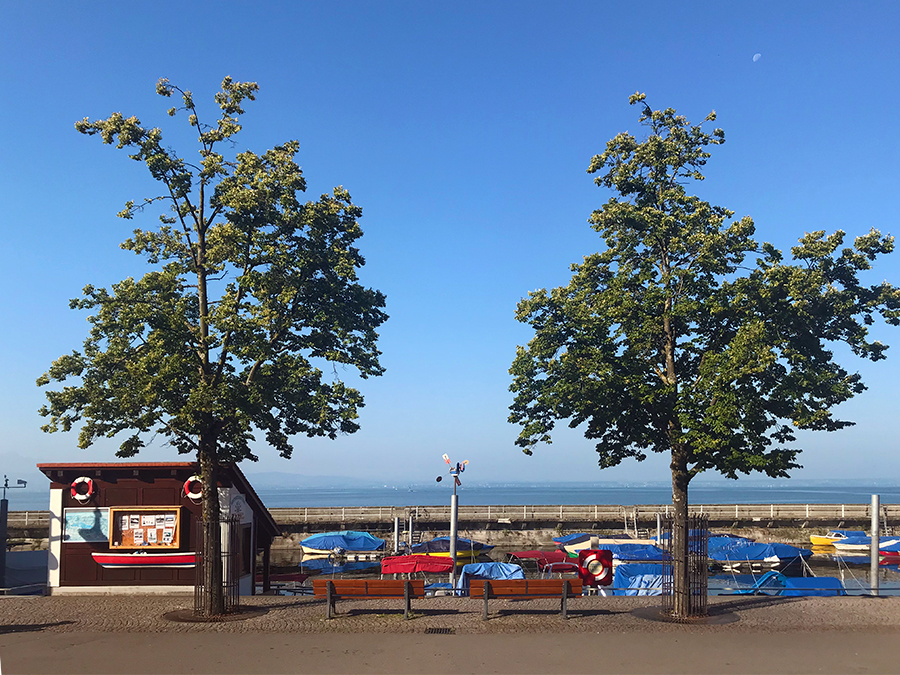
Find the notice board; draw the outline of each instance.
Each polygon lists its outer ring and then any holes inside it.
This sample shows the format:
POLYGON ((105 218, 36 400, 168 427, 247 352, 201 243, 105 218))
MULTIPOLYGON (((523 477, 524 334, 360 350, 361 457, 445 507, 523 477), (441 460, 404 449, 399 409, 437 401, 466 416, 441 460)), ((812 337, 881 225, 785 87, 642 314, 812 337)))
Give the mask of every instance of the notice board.
POLYGON ((180 545, 181 527, 181 506, 135 506, 133 507, 110 507, 109 512, 109 545, 111 549, 178 549, 180 545))
POLYGON ((106 542, 109 538, 109 511, 105 508, 65 508, 63 516, 63 541, 67 543, 106 542))

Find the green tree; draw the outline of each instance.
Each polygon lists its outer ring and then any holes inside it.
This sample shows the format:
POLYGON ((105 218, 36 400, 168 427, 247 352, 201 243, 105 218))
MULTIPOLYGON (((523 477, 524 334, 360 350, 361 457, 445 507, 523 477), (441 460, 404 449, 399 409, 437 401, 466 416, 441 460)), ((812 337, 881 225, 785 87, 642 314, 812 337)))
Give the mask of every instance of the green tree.
POLYGON ((597 185, 618 192, 589 221, 605 242, 605 249, 572 266, 573 276, 568 286, 532 292, 518 304, 516 319, 535 328, 527 347, 519 347, 510 371, 515 395, 509 420, 522 426, 516 443, 529 455, 537 443, 550 441, 555 422, 566 419, 573 428, 584 425, 585 437, 596 442, 600 468, 615 466, 627 458, 645 460, 647 451, 670 454, 674 513, 675 613, 687 614, 687 521, 689 481, 703 471, 714 470, 732 478, 755 471, 780 478, 796 467, 795 429, 835 431, 853 423, 834 418, 830 409, 864 390, 861 379, 836 363, 830 347, 843 342, 858 356, 873 360, 883 359, 886 346, 868 336, 868 328, 879 313, 890 325, 900 324, 900 291, 887 283, 866 287, 858 279, 876 257, 893 250, 893 238, 873 230, 843 249, 844 233, 808 232, 792 250, 791 264, 770 244, 757 245, 751 218, 733 219, 733 213, 686 193, 685 183, 702 180, 709 147, 725 142, 722 130, 704 131, 670 109, 652 110, 639 93, 629 100, 642 108, 640 121, 650 132, 642 142, 629 133, 617 134, 589 164, 597 185))
MULTIPOLYGON (((384 294, 358 284, 357 270, 365 264, 355 242, 363 235, 358 222, 361 212, 341 186, 313 201, 300 202, 297 193, 305 190, 305 179, 294 159, 300 145, 293 140, 258 155, 250 151, 222 154, 234 148, 245 101, 254 99, 259 86, 228 78, 214 98, 220 110, 212 124, 203 122, 191 94, 161 79, 156 92, 164 97, 180 96, 182 105, 168 110, 170 117, 184 111, 198 138, 199 159, 190 162, 162 143, 162 133, 118 112, 105 119, 75 123, 78 131, 130 151, 130 159, 145 163, 161 194, 136 203, 130 200, 119 216, 127 219, 157 203, 166 206, 156 229, 138 230, 120 246, 145 257, 152 269, 137 281, 130 277, 107 289, 88 286, 70 307, 90 311, 90 332, 82 350, 58 358, 37 383, 67 382, 61 389, 46 392, 49 403, 39 413, 48 419, 44 432, 67 431, 80 424, 79 446, 86 449, 96 438, 126 435, 116 455, 131 458, 154 436, 162 437, 180 453, 195 453, 201 469, 204 520, 218 522, 217 474, 222 463, 256 459, 250 446, 258 432, 285 458, 292 456, 292 435, 327 436, 355 432, 362 394, 335 377, 326 377, 315 363, 354 366, 362 378, 381 375, 376 328, 386 320, 384 294)), ((211 573, 209 615, 222 614, 221 565, 205 565, 211 573)), ((221 557, 219 537, 205 543, 212 559, 221 557)))

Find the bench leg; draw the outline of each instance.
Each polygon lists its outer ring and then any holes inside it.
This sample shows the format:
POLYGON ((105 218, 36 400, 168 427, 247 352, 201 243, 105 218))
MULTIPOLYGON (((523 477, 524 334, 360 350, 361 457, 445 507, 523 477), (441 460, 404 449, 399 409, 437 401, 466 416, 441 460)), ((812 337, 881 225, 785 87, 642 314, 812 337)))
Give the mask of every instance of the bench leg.
POLYGON ((569 583, 567 579, 563 586, 561 602, 561 611, 562 617, 565 621, 567 618, 567 600, 569 592, 569 583))
POLYGON ((485 580, 483 588, 483 598, 484 602, 483 609, 483 620, 486 621, 488 620, 488 603, 490 592, 490 581, 485 580))
POLYGON ((411 609, 411 581, 406 581, 404 585, 404 603, 405 601, 404 619, 408 620, 411 609))
POLYGON ((334 588, 333 582, 329 580, 326 584, 326 620, 329 620, 333 618, 334 604, 334 600, 333 596, 334 588))

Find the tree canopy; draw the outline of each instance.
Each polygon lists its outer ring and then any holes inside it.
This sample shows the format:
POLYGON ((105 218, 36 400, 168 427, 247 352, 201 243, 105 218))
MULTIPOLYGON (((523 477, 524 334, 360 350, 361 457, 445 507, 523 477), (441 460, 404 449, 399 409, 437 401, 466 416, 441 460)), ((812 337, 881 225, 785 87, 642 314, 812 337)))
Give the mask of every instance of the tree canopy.
POLYGON ((627 133, 617 134, 589 164, 596 183, 617 193, 590 216, 591 227, 601 235, 605 248, 572 266, 573 276, 568 286, 533 292, 519 303, 515 317, 534 328, 534 338, 519 349, 510 370, 515 395, 509 420, 522 428, 516 443, 529 455, 536 444, 549 441, 556 422, 564 419, 594 441, 600 468, 615 466, 627 458, 646 459, 646 452, 672 452, 673 481, 686 483, 702 471, 714 470, 734 479, 739 473, 762 472, 772 477, 784 476, 797 465, 796 429, 834 431, 853 423, 835 418, 832 409, 865 389, 859 375, 837 364, 832 351, 833 343, 846 343, 858 357, 882 360, 887 346, 869 336, 869 328, 879 315, 890 325, 900 324, 900 291, 886 282, 866 287, 859 279, 877 257, 893 251, 894 239, 873 229, 844 247, 845 233, 810 232, 802 235, 789 263, 775 246, 755 242, 753 221, 687 193, 686 184, 701 180, 711 147, 725 142, 722 130, 693 125, 673 109, 651 110, 640 93, 629 100, 641 108, 640 121, 650 132, 642 141, 627 133))
POLYGON ((89 285, 70 307, 90 311, 90 331, 82 350, 59 357, 37 383, 66 382, 61 389, 47 391, 48 402, 39 413, 49 419, 43 431, 67 431, 80 424, 79 446, 85 448, 98 438, 126 434, 117 454, 122 457, 134 456, 151 438, 162 437, 181 453, 197 452, 217 462, 257 459, 250 447, 257 431, 284 457, 292 455, 292 435, 327 436, 355 432, 362 394, 317 366, 328 363, 354 366, 362 378, 381 375, 376 329, 386 320, 384 294, 359 284, 357 271, 366 262, 355 244, 363 234, 358 221, 362 213, 341 186, 313 201, 302 202, 297 195, 307 189, 304 175, 295 160, 299 142, 290 141, 259 154, 250 151, 232 152, 246 102, 255 100, 258 85, 225 78, 215 100, 220 112, 211 124, 204 122, 191 94, 162 79, 156 89, 162 97, 180 97, 181 105, 168 110, 171 117, 183 112, 197 135, 199 158, 189 160, 164 144, 161 129, 144 127, 138 118, 115 113, 106 119, 78 121, 76 130, 128 151, 130 159, 144 163, 160 188, 158 195, 137 202, 129 201, 119 216, 131 220, 138 212, 164 205, 157 228, 136 230, 120 247, 143 256, 152 269, 138 279, 128 278, 107 289, 89 285))

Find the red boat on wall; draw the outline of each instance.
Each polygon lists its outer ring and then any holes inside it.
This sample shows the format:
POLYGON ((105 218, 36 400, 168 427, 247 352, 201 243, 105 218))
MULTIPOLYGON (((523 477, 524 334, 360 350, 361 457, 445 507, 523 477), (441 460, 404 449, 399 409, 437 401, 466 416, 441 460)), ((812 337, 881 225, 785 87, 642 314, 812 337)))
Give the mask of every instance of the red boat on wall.
POLYGON ((108 552, 95 552, 91 555, 97 563, 105 568, 190 568, 196 566, 196 552, 156 553, 142 552, 130 553, 108 552))

